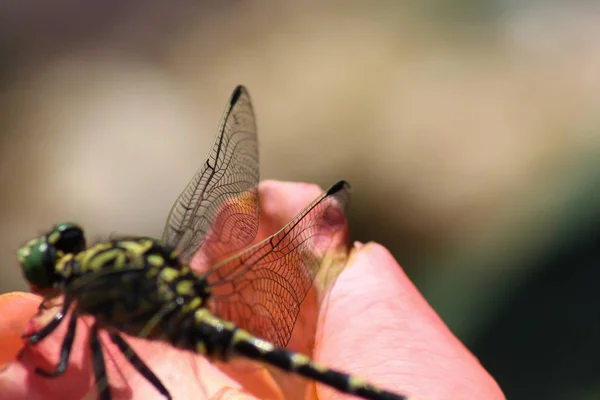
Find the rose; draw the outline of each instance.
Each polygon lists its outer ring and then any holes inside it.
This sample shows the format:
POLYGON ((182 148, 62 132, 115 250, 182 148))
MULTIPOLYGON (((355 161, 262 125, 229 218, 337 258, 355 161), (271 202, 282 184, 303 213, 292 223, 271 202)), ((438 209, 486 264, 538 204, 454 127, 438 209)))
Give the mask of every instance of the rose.
MULTIPOLYGON (((475 358, 449 330, 417 290, 388 251, 377 243, 356 244, 350 253, 345 269, 339 276, 322 306, 314 309, 317 313, 316 334, 313 339, 299 328, 291 341, 325 365, 348 372, 387 389, 422 399, 479 400, 504 399, 501 389, 475 358)), ((40 329, 57 310, 50 310, 32 319, 41 300, 38 296, 24 293, 10 293, 0 296, 0 362, 12 361, 0 374, 0 398, 15 399, 53 398, 78 399, 89 393, 96 396, 86 332, 91 324, 84 319, 79 322, 75 344, 67 372, 59 378, 49 379, 34 373, 34 365, 49 369, 54 368, 66 327, 65 323, 36 346, 26 346, 16 361, 15 357, 22 346, 21 332, 40 329)), ((245 369, 212 364, 202 357, 155 342, 126 337, 146 363, 161 379, 175 399, 230 398, 302 398, 303 382, 288 374, 271 374, 262 368, 245 369)), ((262 226, 282 226, 319 193, 315 186, 266 181, 260 184, 262 226)), ((107 367, 113 398, 160 399, 160 394, 126 362, 106 337, 102 337, 107 361, 107 367)), ((342 398, 346 396, 324 386, 310 382, 306 399, 342 398)), ((299 324, 312 319, 301 314, 299 324)))

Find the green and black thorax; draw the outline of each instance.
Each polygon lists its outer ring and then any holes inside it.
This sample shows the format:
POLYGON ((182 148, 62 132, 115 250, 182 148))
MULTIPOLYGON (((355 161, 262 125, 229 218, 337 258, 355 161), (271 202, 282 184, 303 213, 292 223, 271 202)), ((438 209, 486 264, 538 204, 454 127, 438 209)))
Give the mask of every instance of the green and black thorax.
POLYGON ((177 347, 200 353, 212 359, 227 360, 234 350, 233 345, 244 342, 257 343, 262 341, 239 329, 236 325, 215 316, 208 308, 211 289, 203 276, 193 272, 190 267, 180 262, 177 251, 155 239, 147 237, 126 237, 96 244, 86 249, 83 230, 75 224, 65 223, 56 226, 49 232, 31 241, 19 250, 19 258, 25 267, 31 264, 44 267, 43 271, 29 271, 28 278, 38 292, 63 294, 66 309, 74 302, 74 312, 78 315, 92 315, 101 327, 135 336, 166 341, 177 347))
POLYGON ((63 294, 67 302, 74 301, 76 310, 81 315, 93 315, 104 326, 137 336, 152 318, 162 312, 163 317, 154 330, 148 333, 148 338, 177 335, 178 327, 199 308, 205 307, 210 296, 210 288, 202 276, 194 273, 190 267, 181 263, 176 250, 155 239, 147 237, 126 237, 96 244, 86 249, 83 230, 75 224, 65 223, 56 226, 49 232, 31 241, 19 250, 19 257, 24 266, 28 280, 36 292, 63 294), (38 266, 36 270, 27 268, 29 264, 38 266))

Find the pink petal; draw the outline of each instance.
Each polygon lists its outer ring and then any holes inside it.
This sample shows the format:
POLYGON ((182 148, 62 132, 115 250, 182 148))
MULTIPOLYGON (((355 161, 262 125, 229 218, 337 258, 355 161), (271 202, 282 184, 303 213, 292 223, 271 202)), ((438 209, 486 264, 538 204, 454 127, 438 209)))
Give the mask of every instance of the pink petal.
MULTIPOLYGON (((325 365, 339 368, 387 388, 429 400, 459 398, 463 400, 504 399, 503 395, 495 382, 471 354, 451 333, 410 282, 391 255, 379 245, 369 244, 354 252, 347 269, 340 275, 319 316, 317 306, 320 293, 313 291, 304 305, 292 339, 292 347, 308 354, 313 352, 314 327, 319 317, 315 355, 325 365)), ((11 363, 0 375, 0 393, 13 399, 60 398, 80 398, 90 391, 95 396, 93 376, 87 342, 89 321, 80 321, 70 365, 65 376, 50 380, 33 373, 34 364, 50 368, 55 364, 66 324, 36 346, 29 346, 18 361, 11 363)), ((243 394, 244 388, 202 357, 164 345, 127 337, 126 339, 167 386, 174 398, 253 398, 243 394)), ((260 183, 261 217, 257 241, 276 231, 322 192, 317 186, 268 181, 260 183)), ((115 398, 161 399, 157 391, 127 363, 106 337, 102 337, 106 354, 111 386, 115 398)), ((4 321, 17 321, 0 325, 14 328, 0 329, 0 341, 8 351, 2 354, 14 354, 22 344, 18 333, 34 313, 40 298, 28 295, 8 299, 0 295, 0 313, 4 321)), ((277 398, 277 389, 269 385, 262 369, 238 376, 257 398, 277 398)), ((312 393, 322 398, 339 395, 320 385, 312 393)), ((49 316, 45 314, 34 319, 38 324, 49 316)), ((300 387, 293 383, 287 389, 292 391, 300 387)))
MULTIPOLYGON (((505 398, 498 385, 477 360, 451 332, 414 286, 388 251, 378 244, 371 243, 355 249, 344 271, 338 278, 322 311, 317 338, 316 357, 327 366, 339 368, 385 388, 422 399, 500 400, 505 398)), ((338 394, 331 394, 326 387, 319 385, 317 389, 320 398, 338 398, 338 394)))

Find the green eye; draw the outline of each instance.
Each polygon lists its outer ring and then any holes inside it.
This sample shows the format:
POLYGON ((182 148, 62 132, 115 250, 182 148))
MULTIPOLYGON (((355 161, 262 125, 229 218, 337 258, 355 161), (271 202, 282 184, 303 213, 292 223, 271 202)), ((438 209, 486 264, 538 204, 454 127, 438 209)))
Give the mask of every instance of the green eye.
POLYGON ((24 276, 30 284, 39 289, 43 289, 52 287, 54 280, 54 271, 56 260, 56 249, 44 241, 38 241, 23 248, 18 251, 17 257, 22 266, 24 276))

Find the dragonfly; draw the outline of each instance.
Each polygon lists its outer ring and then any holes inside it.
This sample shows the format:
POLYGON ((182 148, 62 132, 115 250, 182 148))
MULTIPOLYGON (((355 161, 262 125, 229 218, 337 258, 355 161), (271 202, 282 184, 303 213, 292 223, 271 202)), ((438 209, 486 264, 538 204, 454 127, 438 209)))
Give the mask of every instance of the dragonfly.
POLYGON ((166 342, 175 347, 203 355, 212 361, 227 361, 235 356, 261 362, 321 383, 360 398, 376 400, 409 400, 406 396, 387 391, 361 379, 319 364, 307 356, 286 349, 300 311, 300 306, 335 240, 347 234, 346 208, 350 195, 350 185, 344 181, 336 182, 273 235, 253 245, 259 226, 259 173, 257 131, 252 103, 246 87, 237 86, 231 96, 220 123, 214 143, 208 157, 176 200, 169 214, 161 240, 143 236, 118 238, 88 246, 83 229, 75 223, 60 223, 42 235, 31 240, 18 251, 17 258, 32 291, 45 297, 41 307, 62 295, 60 310, 45 326, 27 335, 28 344, 35 345, 52 333, 62 322, 69 320, 56 367, 52 371, 36 367, 36 373, 49 378, 60 376, 67 370, 76 332, 77 320, 83 316, 94 316, 89 338, 94 374, 100 399, 111 400, 110 386, 101 389, 99 383, 107 380, 105 359, 99 333, 104 330, 128 362, 166 399, 173 399, 168 388, 127 342, 123 336, 127 335, 166 342), (201 273, 192 269, 191 261, 199 253, 204 263, 214 262, 201 273))

